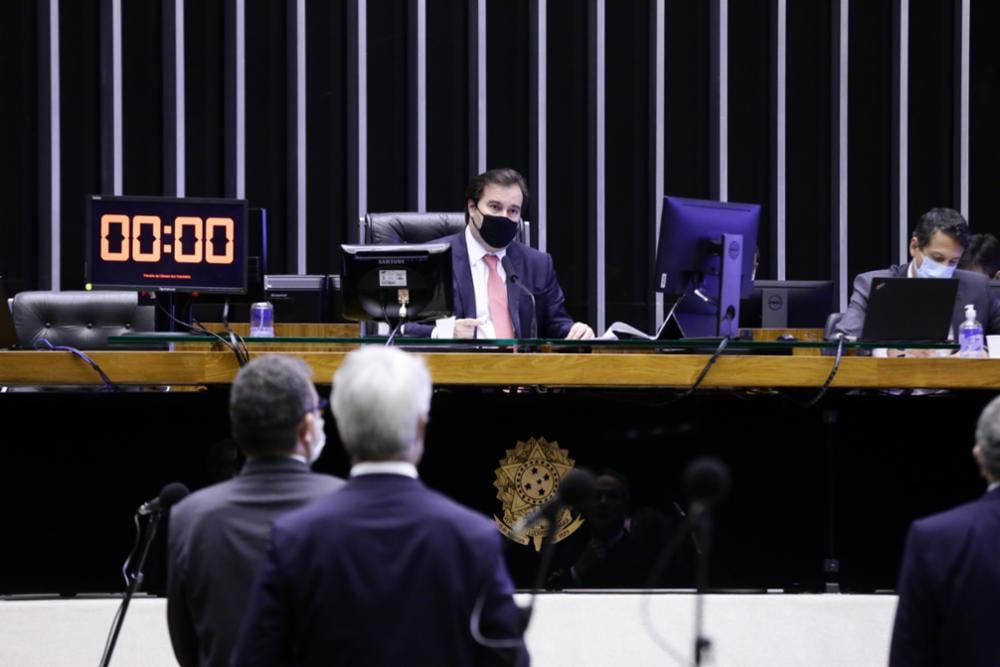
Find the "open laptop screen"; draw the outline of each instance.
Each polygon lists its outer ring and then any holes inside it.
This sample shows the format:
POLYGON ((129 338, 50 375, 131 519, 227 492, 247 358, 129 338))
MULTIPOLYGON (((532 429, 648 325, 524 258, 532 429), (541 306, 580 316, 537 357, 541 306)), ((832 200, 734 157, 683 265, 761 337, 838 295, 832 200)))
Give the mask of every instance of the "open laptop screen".
POLYGON ((866 341, 947 341, 951 326, 958 283, 957 279, 903 278, 876 277, 872 282, 861 339, 866 341))

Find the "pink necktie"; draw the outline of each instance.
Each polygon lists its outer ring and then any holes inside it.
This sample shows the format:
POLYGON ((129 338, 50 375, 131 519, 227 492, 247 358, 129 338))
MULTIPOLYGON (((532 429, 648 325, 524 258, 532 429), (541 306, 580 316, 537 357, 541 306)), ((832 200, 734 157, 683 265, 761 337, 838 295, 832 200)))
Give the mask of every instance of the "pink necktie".
POLYGON ((505 286, 497 271, 498 258, 494 255, 488 254, 483 257, 488 267, 487 290, 490 317, 494 325, 496 339, 514 339, 514 331, 508 307, 508 301, 505 286))

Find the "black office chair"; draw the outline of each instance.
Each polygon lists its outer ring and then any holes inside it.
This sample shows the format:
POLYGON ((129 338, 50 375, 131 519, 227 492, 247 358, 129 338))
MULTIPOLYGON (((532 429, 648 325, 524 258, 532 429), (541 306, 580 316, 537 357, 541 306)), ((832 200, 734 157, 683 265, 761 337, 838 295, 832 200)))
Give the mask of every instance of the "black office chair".
MULTIPOLYGON (((368 213, 359 219, 359 243, 380 245, 414 243, 425 243, 460 232, 464 229, 466 223, 464 212, 392 212, 388 213, 368 213)), ((517 235, 517 240, 527 245, 530 241, 530 222, 524 221, 517 235)))
POLYGON ((37 340, 44 339, 55 345, 64 345, 83 350, 108 349, 108 337, 138 331, 152 331, 156 328, 153 306, 139 306, 137 292, 111 291, 28 291, 19 293, 14 298, 11 308, 19 347, 32 350, 37 340))

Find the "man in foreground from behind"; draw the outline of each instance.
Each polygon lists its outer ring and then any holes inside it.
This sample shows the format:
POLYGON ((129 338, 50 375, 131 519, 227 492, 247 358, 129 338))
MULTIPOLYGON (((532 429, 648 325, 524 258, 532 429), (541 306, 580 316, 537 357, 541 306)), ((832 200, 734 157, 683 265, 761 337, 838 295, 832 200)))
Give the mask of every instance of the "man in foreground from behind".
POLYGON ((182 666, 227 666, 256 572, 265 554, 274 518, 342 487, 343 481, 330 476, 311 473, 308 465, 318 458, 325 441, 320 401, 311 380, 311 369, 299 359, 274 355, 255 359, 242 369, 232 384, 229 407, 233 436, 248 460, 238 477, 193 493, 171 510, 168 540, 168 625, 175 655, 182 666))
POLYGON ((366 347, 349 354, 333 379, 332 407, 340 437, 352 461, 351 477, 343 490, 275 522, 269 553, 255 586, 234 657, 233 665, 433 665, 437 667, 528 663, 522 640, 522 615, 512 600, 513 585, 501 553, 501 536, 488 519, 423 486, 415 469, 422 455, 431 399, 431 378, 422 360, 394 348, 366 347))
POLYGON ((899 598, 891 646, 890 667, 936 666, 945 667, 993 667, 1000 664, 1000 482, 1000 400, 998 396, 984 409, 978 421, 973 456, 988 485, 986 494, 972 502, 913 523, 907 539, 898 587, 899 598))

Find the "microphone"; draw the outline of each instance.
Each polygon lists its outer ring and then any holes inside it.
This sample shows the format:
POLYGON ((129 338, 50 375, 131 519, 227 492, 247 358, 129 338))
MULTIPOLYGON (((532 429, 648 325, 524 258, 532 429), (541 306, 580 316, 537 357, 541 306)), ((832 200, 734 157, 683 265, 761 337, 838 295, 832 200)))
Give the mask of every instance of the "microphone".
POLYGON ((714 457, 704 457, 695 460, 686 467, 683 478, 685 488, 691 500, 691 514, 699 514, 722 501, 728 493, 731 486, 731 473, 729 467, 719 459, 714 457))
POLYGON ((183 483, 172 482, 163 487, 158 497, 144 503, 137 509, 137 514, 141 516, 161 513, 167 511, 172 506, 188 495, 190 491, 183 483))
POLYGON ((537 326, 536 303, 535 296, 531 290, 525 286, 514 270, 508 256, 505 254, 501 261, 501 263, 505 271, 508 280, 514 284, 527 294, 532 304, 532 316, 529 330, 530 338, 537 339, 537 326))
POLYGON ((543 519, 553 522, 561 509, 566 506, 574 507, 593 496, 596 490, 596 484, 595 479, 591 473, 583 469, 573 469, 561 480, 560 485, 554 497, 529 515, 523 518, 512 527, 511 534, 516 539, 522 537, 527 530, 543 519))

